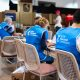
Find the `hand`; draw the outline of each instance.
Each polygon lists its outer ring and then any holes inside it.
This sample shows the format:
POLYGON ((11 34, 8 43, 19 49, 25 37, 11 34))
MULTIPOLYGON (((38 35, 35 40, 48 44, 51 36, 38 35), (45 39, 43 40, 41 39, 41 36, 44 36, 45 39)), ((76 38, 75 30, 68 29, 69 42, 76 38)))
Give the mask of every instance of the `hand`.
POLYGON ((23 34, 21 33, 14 33, 13 36, 23 36, 23 34))
POLYGON ((55 44, 51 41, 53 40, 47 40, 47 46, 49 47, 50 46, 54 46, 55 44))

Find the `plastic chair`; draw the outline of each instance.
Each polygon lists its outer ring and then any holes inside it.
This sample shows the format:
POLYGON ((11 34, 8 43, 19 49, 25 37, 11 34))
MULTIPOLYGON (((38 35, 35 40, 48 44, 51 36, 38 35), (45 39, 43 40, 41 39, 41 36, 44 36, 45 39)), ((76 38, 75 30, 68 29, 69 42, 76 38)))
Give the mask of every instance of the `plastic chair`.
POLYGON ((46 76, 56 73, 56 68, 53 64, 51 65, 52 64, 40 63, 40 61, 37 50, 36 49, 33 45, 24 43, 24 49, 26 56, 25 62, 24 62, 27 69, 32 73, 40 77, 40 80, 42 80, 42 77, 45 76, 46 76))
POLYGON ((16 46, 14 40, 14 38, 10 36, 8 37, 9 36, 5 37, 4 37, 2 41, 1 50, 1 56, 4 57, 16 57, 17 53, 16 52, 16 46))
POLYGON ((60 50, 56 50, 57 56, 56 55, 57 59, 57 68, 60 80, 80 80, 79 70, 78 65, 74 56, 72 53, 60 50))
POLYGON ((24 63, 25 56, 23 46, 23 42, 19 39, 15 39, 16 46, 17 52, 17 62, 19 62, 22 63, 20 62, 24 63))
POLYGON ((4 40, 14 40, 15 38, 19 38, 19 36, 7 36, 2 39, 4 40))

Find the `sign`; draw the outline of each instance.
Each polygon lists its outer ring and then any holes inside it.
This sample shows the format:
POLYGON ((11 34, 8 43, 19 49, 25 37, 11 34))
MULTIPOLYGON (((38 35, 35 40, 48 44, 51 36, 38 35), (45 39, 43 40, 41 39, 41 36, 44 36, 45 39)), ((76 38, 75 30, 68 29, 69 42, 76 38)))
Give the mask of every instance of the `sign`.
POLYGON ((11 17, 13 21, 16 21, 16 13, 5 13, 5 17, 8 16, 6 17, 11 17))

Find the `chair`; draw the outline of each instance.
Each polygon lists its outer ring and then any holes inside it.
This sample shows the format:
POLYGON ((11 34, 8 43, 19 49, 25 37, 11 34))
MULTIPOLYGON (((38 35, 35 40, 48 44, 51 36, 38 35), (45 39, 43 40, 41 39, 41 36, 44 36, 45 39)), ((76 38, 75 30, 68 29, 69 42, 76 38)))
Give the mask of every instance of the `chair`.
POLYGON ((16 52, 16 46, 14 41, 15 37, 9 36, 7 36, 3 38, 1 48, 1 56, 4 57, 16 57, 17 53, 16 52))
MULTIPOLYGON (((19 39, 15 39, 16 46, 17 54, 17 67, 19 62, 19 68, 16 69, 12 74, 16 73, 17 72, 22 72, 20 73, 25 74, 25 70, 27 73, 27 71, 24 65, 25 55, 23 47, 23 42, 19 39)), ((24 74, 22 78, 24 80, 25 76, 24 74)))
POLYGON ((56 55, 57 59, 57 68, 60 80, 80 80, 79 70, 78 65, 74 56, 72 53, 61 50, 56 50, 57 56, 56 55))
POLYGON ((56 67, 55 67, 53 63, 53 65, 49 64, 43 63, 40 64, 40 62, 37 50, 36 49, 33 45, 24 43, 23 46, 24 44, 24 49, 26 56, 26 58, 24 62, 27 69, 32 73, 40 77, 40 80, 42 80, 42 77, 45 76, 46 76, 56 73, 56 67))
POLYGON ((19 38, 19 36, 7 36, 2 39, 4 40, 14 40, 15 38, 19 38))
POLYGON ((19 39, 15 39, 16 46, 17 52, 17 62, 24 62, 25 56, 23 46, 23 42, 19 39))

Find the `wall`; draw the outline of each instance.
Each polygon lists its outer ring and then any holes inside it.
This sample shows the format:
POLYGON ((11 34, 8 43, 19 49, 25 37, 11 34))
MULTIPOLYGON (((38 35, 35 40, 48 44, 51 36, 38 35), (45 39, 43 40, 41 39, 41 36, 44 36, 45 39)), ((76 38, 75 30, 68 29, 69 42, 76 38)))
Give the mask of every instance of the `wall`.
POLYGON ((3 12, 0 12, 0 22, 4 21, 3 20, 3 12))
POLYGON ((32 11, 32 4, 30 3, 26 3, 20 2, 18 6, 18 12, 16 13, 17 15, 17 20, 18 22, 23 24, 26 25, 31 25, 35 22, 33 22, 34 14, 32 11), (23 10, 23 5, 25 4, 29 4, 30 6, 30 11, 28 12, 26 11, 25 13, 23 10))

